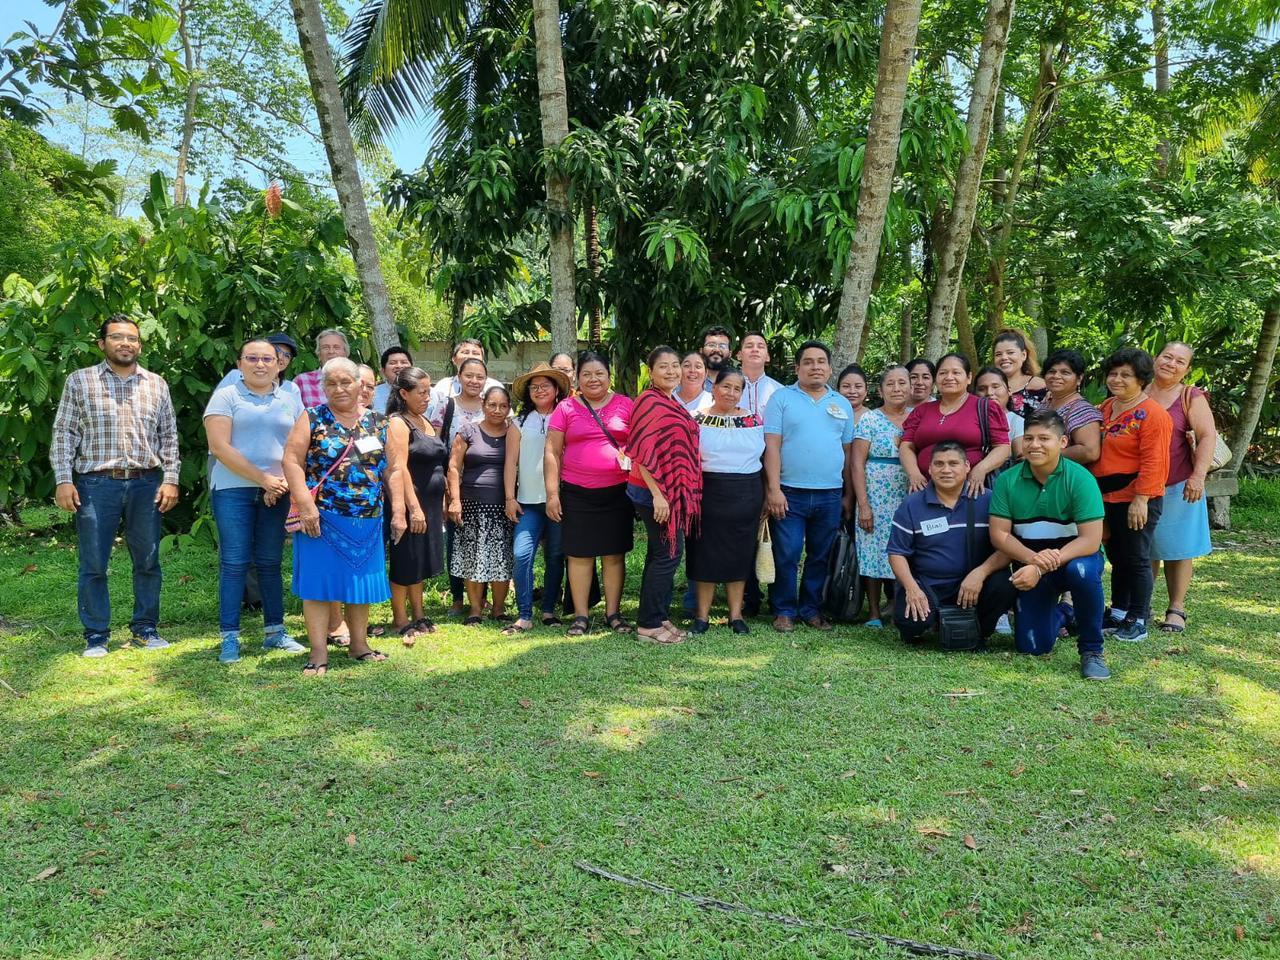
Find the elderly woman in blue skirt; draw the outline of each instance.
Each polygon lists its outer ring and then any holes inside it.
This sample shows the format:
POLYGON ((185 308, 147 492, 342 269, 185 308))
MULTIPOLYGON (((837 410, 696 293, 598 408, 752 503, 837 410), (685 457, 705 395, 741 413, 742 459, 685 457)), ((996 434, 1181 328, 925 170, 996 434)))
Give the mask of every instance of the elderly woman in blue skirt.
POLYGON ((369 604, 389 600, 390 591, 385 569, 383 530, 383 490, 389 498, 391 540, 398 541, 406 529, 403 489, 399 481, 398 455, 387 456, 387 419, 362 404, 359 368, 347 358, 334 358, 324 364, 321 380, 327 402, 307 410, 291 432, 286 445, 283 467, 302 527, 294 539, 293 592, 301 598, 311 653, 303 675, 319 676, 327 672, 329 605, 334 602, 346 603, 346 619, 351 635, 348 656, 362 662, 386 660, 385 655, 368 647, 367 637, 369 604))

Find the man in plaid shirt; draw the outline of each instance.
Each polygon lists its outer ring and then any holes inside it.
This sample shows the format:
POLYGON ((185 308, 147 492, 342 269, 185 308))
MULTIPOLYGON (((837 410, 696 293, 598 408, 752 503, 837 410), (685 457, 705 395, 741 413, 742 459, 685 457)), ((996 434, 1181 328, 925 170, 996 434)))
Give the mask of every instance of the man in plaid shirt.
POLYGON ((141 342, 136 322, 118 314, 103 322, 97 344, 105 358, 102 363, 75 371, 67 379, 54 423, 51 453, 58 507, 74 513, 79 546, 78 606, 86 640, 85 657, 105 657, 111 627, 107 572, 113 541, 122 520, 133 569, 134 606, 130 629, 135 641, 150 650, 169 646, 157 633, 161 579, 159 559, 160 516, 178 502, 179 453, 175 415, 165 379, 138 366, 141 342))
MULTIPOLYGON (((350 357, 350 347, 346 336, 342 331, 335 328, 330 328, 321 332, 316 338, 316 351, 321 369, 327 361, 336 357, 350 357)), ((308 408, 326 403, 322 380, 323 372, 320 368, 297 375, 293 382, 300 392, 304 406, 308 408)))

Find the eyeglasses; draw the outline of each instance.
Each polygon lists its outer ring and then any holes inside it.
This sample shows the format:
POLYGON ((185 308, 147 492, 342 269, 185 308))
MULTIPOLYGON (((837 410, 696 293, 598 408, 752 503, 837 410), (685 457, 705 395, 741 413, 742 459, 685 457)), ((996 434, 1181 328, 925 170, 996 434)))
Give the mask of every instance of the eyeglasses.
POLYGON ((136 335, 132 335, 115 333, 110 333, 106 335, 105 339, 112 342, 120 342, 134 344, 140 344, 140 337, 136 335))
POLYGON ((257 356, 241 356, 241 361, 249 363, 253 365, 260 365, 273 364, 277 363, 279 358, 276 356, 255 355, 257 356))
POLYGON ((546 383, 534 383, 529 386, 529 390, 532 392, 537 391, 552 391, 556 388, 554 384, 546 383))
POLYGON ((727 341, 709 341, 703 344, 705 349, 721 349, 726 350, 730 349, 730 343, 727 341))

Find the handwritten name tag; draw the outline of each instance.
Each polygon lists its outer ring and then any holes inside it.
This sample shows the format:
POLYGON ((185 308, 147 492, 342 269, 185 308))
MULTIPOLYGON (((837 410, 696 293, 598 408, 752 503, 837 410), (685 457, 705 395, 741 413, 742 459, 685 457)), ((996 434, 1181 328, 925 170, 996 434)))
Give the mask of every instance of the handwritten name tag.
POLYGON ((949 523, 946 517, 934 518, 936 519, 926 520, 921 522, 921 532, 923 536, 929 537, 945 533, 949 531, 949 523))

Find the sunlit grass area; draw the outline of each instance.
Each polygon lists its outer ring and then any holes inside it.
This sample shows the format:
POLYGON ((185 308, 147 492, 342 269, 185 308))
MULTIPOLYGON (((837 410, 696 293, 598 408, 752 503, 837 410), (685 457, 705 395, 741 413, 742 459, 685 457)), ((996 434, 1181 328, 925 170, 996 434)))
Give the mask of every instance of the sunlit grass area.
MULTIPOLYGON (((1013 657, 1005 641, 983 656, 903 649, 892 633, 858 628, 777 636, 762 619, 742 638, 721 627, 680 647, 660 648, 602 632, 575 641, 549 629, 507 639, 494 628, 449 624, 408 651, 387 639, 388 664, 353 665, 335 651, 328 678, 304 681, 299 657, 247 648, 245 659, 227 669, 216 664, 216 557, 194 543, 165 555, 164 634, 174 647, 154 654, 114 647, 106 660, 81 659, 70 529, 41 512, 0 541, 0 677, 19 694, 0 688, 0 817, 6 838, 0 884, 0 955, 19 957, 898 957, 831 933, 702 911, 686 902, 584 875, 574 861, 834 927, 852 927, 1011 957, 1276 957, 1280 943, 1280 550, 1245 508, 1222 549, 1199 566, 1187 634, 1110 647, 1111 683, 1083 684, 1071 645, 1044 659, 1013 657)), ((121 556, 112 569, 117 623, 128 619, 128 564, 121 556)), ((245 638, 256 638, 260 617, 248 615, 245 638)))

